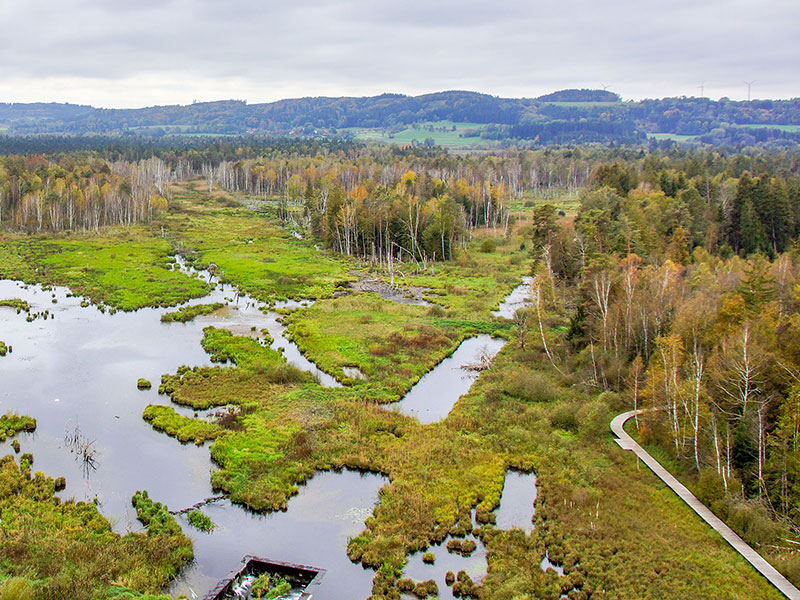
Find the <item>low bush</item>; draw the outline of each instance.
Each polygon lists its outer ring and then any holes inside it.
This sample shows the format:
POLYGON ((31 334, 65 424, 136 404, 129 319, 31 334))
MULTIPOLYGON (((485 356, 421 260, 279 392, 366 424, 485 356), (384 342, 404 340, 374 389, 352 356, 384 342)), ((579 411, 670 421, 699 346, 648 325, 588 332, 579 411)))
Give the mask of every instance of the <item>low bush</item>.
POLYGON ((530 402, 549 402, 555 399, 556 393, 553 385, 546 376, 536 372, 528 371, 516 371, 507 377, 503 385, 503 392, 511 396, 530 402))
POLYGON ((212 531, 216 526, 209 516, 199 510, 192 510, 187 514, 187 518, 190 524, 197 529, 206 532, 212 531))
POLYGON ((576 413, 576 406, 565 404, 557 407, 550 415, 550 424, 555 429, 559 429, 573 433, 577 433, 579 429, 579 422, 576 413))

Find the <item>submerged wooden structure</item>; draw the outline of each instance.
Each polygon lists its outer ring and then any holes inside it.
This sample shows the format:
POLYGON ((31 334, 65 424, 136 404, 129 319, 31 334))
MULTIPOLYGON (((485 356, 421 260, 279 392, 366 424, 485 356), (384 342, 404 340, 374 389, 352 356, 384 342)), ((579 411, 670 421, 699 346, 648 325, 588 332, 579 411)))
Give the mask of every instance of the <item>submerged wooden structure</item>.
POLYGON ((282 578, 291 584, 293 592, 291 598, 299 600, 312 600, 313 591, 310 587, 319 584, 326 571, 325 569, 252 556, 248 555, 243 558, 241 567, 222 580, 205 596, 204 600, 245 600, 250 598, 248 581, 252 584, 253 580, 263 574, 267 574, 282 578))

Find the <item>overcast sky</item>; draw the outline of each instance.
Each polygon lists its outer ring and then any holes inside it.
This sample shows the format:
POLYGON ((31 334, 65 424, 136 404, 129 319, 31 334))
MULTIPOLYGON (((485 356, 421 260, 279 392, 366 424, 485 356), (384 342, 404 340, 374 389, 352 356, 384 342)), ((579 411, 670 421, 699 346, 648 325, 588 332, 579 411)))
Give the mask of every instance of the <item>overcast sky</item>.
POLYGON ((800 8, 795 0, 481 0, 337 0, 1 0, 0 5, 0 102, 60 101, 107 107, 132 107, 234 98, 254 103, 301 96, 375 95, 386 91, 413 94, 454 89, 473 90, 500 96, 531 97, 565 88, 607 88, 629 99, 678 95, 699 96, 701 83, 708 98, 747 99, 746 81, 753 81, 752 98, 788 98, 800 96, 800 8))

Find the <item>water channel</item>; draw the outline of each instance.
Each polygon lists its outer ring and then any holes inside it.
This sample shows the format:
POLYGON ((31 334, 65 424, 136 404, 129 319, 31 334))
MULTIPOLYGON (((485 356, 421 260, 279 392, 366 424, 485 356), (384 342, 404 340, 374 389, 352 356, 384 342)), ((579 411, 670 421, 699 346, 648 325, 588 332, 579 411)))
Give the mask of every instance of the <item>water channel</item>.
POLYGON ((508 319, 513 319, 515 314, 518 309, 528 306, 530 293, 530 285, 533 280, 529 275, 522 278, 522 283, 518 286, 505 298, 496 311, 492 311, 492 315, 502 317, 508 319))
POLYGON ((421 423, 428 424, 440 421, 446 417, 460 396, 467 393, 480 372, 465 367, 482 365, 487 366, 505 344, 506 340, 485 335, 479 335, 463 341, 453 354, 439 363, 435 368, 420 379, 403 399, 393 405, 393 409, 409 416, 416 417, 421 423))

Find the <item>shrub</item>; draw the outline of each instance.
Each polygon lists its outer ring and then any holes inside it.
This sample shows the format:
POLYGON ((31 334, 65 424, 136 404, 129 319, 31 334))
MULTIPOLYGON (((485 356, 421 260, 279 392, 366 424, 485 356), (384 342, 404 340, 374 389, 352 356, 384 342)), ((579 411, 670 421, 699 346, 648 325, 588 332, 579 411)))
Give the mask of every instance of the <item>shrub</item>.
POLYGON ((758 546, 769 543, 773 543, 780 532, 781 527, 779 523, 771 519, 766 506, 758 501, 747 501, 730 497, 724 505, 727 510, 727 523, 749 544, 758 546))
POLYGON ((527 371, 518 371, 507 378, 503 385, 503 391, 507 394, 529 402, 548 402, 553 400, 555 396, 555 391, 550 381, 543 375, 539 373, 527 371))
POLYGON ((491 253, 495 251, 497 247, 497 241, 491 238, 486 238, 481 242, 480 247, 480 251, 484 253, 491 253))
POLYGON ((474 583, 467 573, 463 570, 458 572, 456 580, 452 588, 453 596, 457 598, 462 597, 474 597, 477 595, 478 591, 474 583))
POLYGON ((194 527, 202 531, 208 532, 213 530, 216 526, 209 516, 198 510, 193 510, 188 513, 187 517, 190 524, 194 527))
POLYGON ((578 412, 578 416, 581 431, 585 433, 588 438, 600 438, 610 435, 610 423, 612 416, 610 413, 607 404, 599 398, 583 406, 578 412))
POLYGON ((20 577, 13 577, 0 584, 0 600, 33 600, 34 596, 32 587, 30 583, 27 579, 20 577))
POLYGON ((435 580, 431 579, 423 582, 418 583, 414 588, 413 593, 419 598, 426 598, 432 596, 438 596, 439 591, 438 586, 435 580))
POLYGON ((151 389, 152 385, 150 381, 144 378, 139 378, 137 381, 137 388, 140 390, 146 390, 151 389))
POLYGON ((412 579, 408 578, 400 578, 397 583, 397 589, 402 592, 412 592, 415 587, 415 583, 412 579))
POLYGON ((697 483, 693 491, 698 499, 704 504, 711 507, 714 503, 723 499, 725 495, 724 483, 722 477, 712 469, 703 469, 697 483))
POLYGON ((428 315, 432 317, 436 317, 438 318, 446 316, 446 309, 442 306, 438 304, 432 304, 428 310, 428 315))
POLYGON ((452 539, 447 542, 447 548, 448 552, 465 556, 469 556, 476 550, 477 546, 476 541, 469 539, 462 540, 452 539))
POLYGON ((434 564, 435 560, 435 554, 431 552, 428 552, 423 554, 422 559, 424 563, 429 564, 434 564))
POLYGON ((576 410, 574 406, 568 404, 564 404, 557 407, 550 416, 550 424, 555 429, 559 429, 577 434, 579 427, 579 423, 576 414, 576 410))

